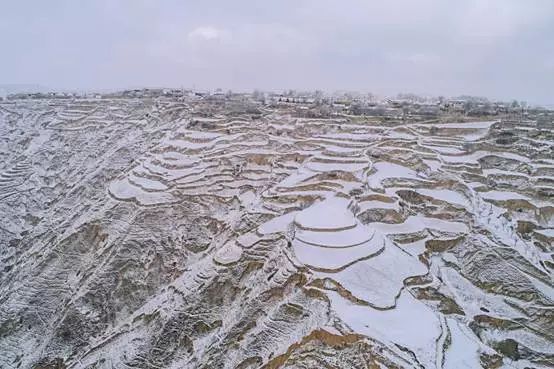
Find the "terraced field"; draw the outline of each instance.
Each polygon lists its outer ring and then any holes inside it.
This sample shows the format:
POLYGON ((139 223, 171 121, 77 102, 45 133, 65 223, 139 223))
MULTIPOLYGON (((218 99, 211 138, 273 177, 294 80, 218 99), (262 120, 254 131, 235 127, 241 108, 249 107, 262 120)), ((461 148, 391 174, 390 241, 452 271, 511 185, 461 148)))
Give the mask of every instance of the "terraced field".
POLYGON ((0 368, 529 368, 554 367, 554 129, 538 127, 533 117, 515 121, 508 117, 429 121, 413 119, 394 121, 344 115, 323 119, 300 118, 288 105, 242 109, 222 103, 160 99, 9 101, 0 106, 0 368))

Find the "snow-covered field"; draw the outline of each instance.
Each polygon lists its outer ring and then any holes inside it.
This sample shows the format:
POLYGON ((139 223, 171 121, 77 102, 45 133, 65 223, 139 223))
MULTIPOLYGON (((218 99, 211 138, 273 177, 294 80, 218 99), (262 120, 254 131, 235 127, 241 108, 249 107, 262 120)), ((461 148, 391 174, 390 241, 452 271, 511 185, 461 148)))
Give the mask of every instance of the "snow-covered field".
POLYGON ((6 101, 0 103, 0 368, 9 368, 438 368, 546 368, 554 366, 554 280, 554 193, 553 130, 535 128, 532 118, 510 146, 497 144, 497 138, 513 131, 514 123, 508 119, 430 123, 355 119, 347 117, 311 119, 298 117, 286 106, 232 112, 223 104, 162 99, 49 100, 6 101))

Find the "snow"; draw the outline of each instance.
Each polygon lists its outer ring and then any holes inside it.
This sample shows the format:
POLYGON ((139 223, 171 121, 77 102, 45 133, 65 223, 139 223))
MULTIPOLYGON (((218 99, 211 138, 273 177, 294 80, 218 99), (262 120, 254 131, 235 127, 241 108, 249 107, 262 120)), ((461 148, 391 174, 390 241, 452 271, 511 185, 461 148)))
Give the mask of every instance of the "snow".
POLYGON ((341 248, 356 246, 371 241, 375 232, 368 227, 359 224, 352 228, 334 231, 329 230, 325 231, 310 231, 299 229, 296 230, 295 238, 305 243, 322 247, 341 248))
POLYGON ((300 228, 314 230, 338 230, 352 228, 356 226, 356 220, 351 211, 347 208, 350 202, 348 199, 337 197, 330 197, 305 209, 297 214, 295 218, 295 222, 300 228))
POLYGON ((414 170, 408 168, 394 163, 384 162, 378 162, 373 165, 377 172, 368 176, 368 183, 371 188, 380 188, 382 184, 383 180, 390 178, 398 178, 417 179, 421 179, 414 170))
POLYGON ((281 188, 290 188, 295 186, 303 182, 316 175, 312 172, 299 170, 295 173, 288 176, 277 185, 276 187, 281 188))
POLYGON ((158 181, 149 179, 143 176, 140 176, 138 172, 137 174, 131 174, 128 178, 129 182, 130 182, 145 190, 154 190, 163 191, 168 189, 168 187, 162 183, 158 181))
POLYGON ((368 162, 352 161, 354 162, 340 161, 321 161, 315 160, 307 163, 306 167, 314 171, 319 172, 342 171, 349 172, 353 172, 362 170, 370 166, 368 162))
POLYGON ((514 319, 523 318, 522 313, 506 303, 506 299, 503 296, 485 292, 478 288, 452 268, 448 267, 440 267, 440 273, 444 282, 448 288, 453 294, 457 303, 463 310, 467 319, 473 319, 474 315, 483 315, 482 307, 486 308, 491 316, 501 316, 507 319, 514 319))
POLYGON ((457 222, 447 221, 435 218, 429 218, 418 215, 408 217, 404 223, 397 224, 379 223, 375 222, 368 225, 372 228, 376 229, 386 234, 392 234, 413 233, 428 229, 436 230, 445 232, 460 233, 467 233, 469 230, 467 226, 463 223, 457 222))
MULTIPOLYGON (((81 300, 100 279, 128 260, 142 260, 145 274, 124 268, 126 282, 144 286, 147 281, 152 297, 133 296, 131 305, 120 295, 123 308, 116 311, 116 322, 89 343, 102 349, 62 356, 68 365, 96 366, 101 355, 114 356, 114 366, 124 363, 121 353, 138 356, 141 342, 160 338, 156 327, 183 317, 183 310, 209 323, 221 319, 221 326, 194 338, 193 354, 173 360, 169 367, 206 366, 218 355, 213 349, 241 322, 254 328, 244 332, 244 341, 225 358, 228 367, 235 367, 247 357, 260 356, 260 367, 314 330, 323 328, 337 335, 350 329, 385 347, 382 352, 407 367, 418 367, 411 350, 424 368, 479 368, 479 353, 491 352, 492 343, 509 337, 536 351, 552 354, 551 343, 536 324, 548 318, 545 302, 554 299, 554 289, 547 273, 552 251, 544 248, 554 236, 550 206, 554 160, 546 158, 550 148, 548 132, 500 124, 490 131, 496 121, 441 124, 423 123, 418 119, 380 123, 369 117, 296 118, 292 111, 259 105, 264 117, 228 115, 223 106, 181 101, 168 104, 166 99, 100 100, 89 106, 77 100, 0 103, 0 131, 5 137, 0 176, 0 209, 6 217, 4 243, 24 237, 19 251, 10 250, 3 260, 9 277, 2 291, 9 298, 0 304, 0 313, 21 314, 28 307, 39 309, 47 327, 60 320, 68 300, 82 313, 99 314, 93 306, 81 300), (406 206, 396 193, 405 189, 454 205, 459 210, 441 213, 441 206, 406 206), (478 337, 468 328, 477 315, 522 323, 513 330, 483 326, 478 337), (361 223, 361 212, 379 209, 400 223, 361 223), (505 129, 520 136, 517 145, 495 145, 495 134, 505 129), (459 240, 449 251, 426 250, 426 243, 433 240, 459 240), (460 314, 444 314, 437 300, 442 294, 462 309, 460 314), (109 251, 119 239, 128 244, 113 265, 109 251), (226 304, 212 305, 219 299, 190 298, 215 291, 224 294, 226 304), (76 238, 78 250, 92 250, 88 266, 67 241, 76 238), (518 220, 533 223, 531 238, 517 233, 518 220), (508 200, 524 200, 542 208, 519 211, 508 200), (107 239, 83 232, 83 224, 96 224, 107 239), (209 122, 209 131, 189 129, 191 120, 209 122), (489 168, 483 159, 518 162, 489 168), (283 304, 305 311, 301 316, 288 316, 283 304), (152 326, 133 319, 145 312, 152 315, 152 326), (330 298, 312 298, 301 290, 314 289, 330 298), (177 267, 160 275, 158 261, 177 267), (501 256, 506 269, 487 262, 501 256), (421 288, 439 292, 427 300, 421 288), (270 334, 271 338, 254 347, 249 344, 270 334), (202 252, 190 247, 199 235, 202 252), (248 308, 253 306, 264 314, 251 317, 248 308), (79 284, 84 269, 91 283, 79 284), (294 288, 296 278, 301 274, 303 288, 294 288), (57 307, 56 300, 40 298, 55 295, 63 302, 57 307), (37 268, 47 271, 43 277, 31 272, 37 268), (42 104, 54 104, 42 116, 42 104), (213 118, 191 118, 193 112, 213 118), (467 143, 491 134, 486 141, 467 143), (142 118, 148 110, 155 119, 142 118), (259 299, 270 290, 271 299, 259 299), (93 241, 90 248, 78 246, 93 241)), ((0 366, 13 364, 28 367, 49 339, 30 345, 25 337, 40 337, 35 330, 9 330, 7 339, 0 338, 0 351, 12 351, 9 358, 0 357, 0 366), (15 348, 25 348, 20 364, 15 348)), ((539 367, 537 363, 504 361, 504 367, 539 367)), ((61 352, 74 352, 69 345, 60 348, 61 352)), ((316 347, 313 355, 328 354, 316 347)), ((108 300, 101 308, 113 308, 108 300)))
POLYGON ((160 155, 159 159, 166 162, 171 165, 180 168, 191 167, 198 163, 198 159, 192 157, 188 155, 183 154, 179 152, 167 152, 160 155))
POLYGON ((529 198, 528 197, 515 192, 509 191, 502 191, 492 190, 494 191, 481 192, 480 195, 485 199, 497 201, 520 200, 526 200, 529 198))
MULTIPOLYGON (((189 140, 206 141, 210 141, 215 139, 221 137, 221 134, 215 133, 216 132, 202 131, 187 131, 185 134, 185 138, 189 140)), ((209 122, 213 122, 213 120, 208 120, 209 122)), ((198 118, 195 119, 198 120, 198 118)))
POLYGON ((416 257, 422 254, 426 251, 426 245, 425 245, 428 238, 424 238, 413 242, 400 244, 399 247, 411 255, 416 257))
POLYGON ((468 129, 487 129, 491 127, 491 126, 500 121, 478 121, 480 122, 476 122, 454 123, 438 124, 434 124, 432 125, 438 128, 445 128, 468 129))
POLYGON ((391 308, 395 306, 396 299, 404 285, 404 280, 409 277, 424 275, 428 272, 427 267, 421 263, 418 259, 406 253, 389 242, 385 247, 384 251, 368 259, 360 261, 347 268, 336 273, 323 273, 319 272, 315 275, 321 278, 331 278, 340 284, 359 299, 367 302, 373 306, 380 308, 391 308))
POLYGON ((214 257, 214 261, 220 264, 225 265, 231 264, 239 260, 242 254, 242 248, 233 241, 229 241, 215 253, 214 257))
POLYGON ((437 348, 436 341, 441 334, 440 322, 435 313, 426 305, 412 297, 408 292, 403 291, 398 299, 396 308, 388 310, 377 310, 367 306, 357 305, 343 298, 335 292, 329 292, 332 309, 342 320, 356 332, 390 344, 397 344, 408 348, 414 352, 418 360, 427 368, 435 368, 435 355, 437 348))
POLYGON ((535 230, 534 232, 551 239, 554 239, 554 228, 549 228, 551 229, 545 229, 535 230))
POLYGON ((438 171, 441 167, 441 162, 437 160, 431 160, 423 159, 422 161, 430 168, 432 172, 434 172, 438 171))
POLYGON ((128 178, 117 180, 112 182, 109 187, 109 191, 116 199, 125 200, 134 200, 143 205, 161 205, 175 202, 176 198, 171 193, 165 192, 148 192, 132 184, 128 178))
POLYGON ((287 228, 293 221, 295 217, 298 212, 297 211, 293 211, 280 216, 278 216, 264 223, 258 227, 258 232, 261 234, 268 234, 280 232, 285 232, 287 228))
POLYGON ((522 200, 527 201, 532 205, 537 207, 548 206, 549 202, 533 199, 528 196, 512 191, 507 191, 491 190, 493 191, 481 192, 480 194, 483 199, 493 201, 499 201, 522 200))
POLYGON ((451 146, 439 146, 427 145, 423 145, 421 146, 432 150, 435 152, 442 154, 447 154, 454 155, 463 154, 466 152, 465 151, 457 147, 451 146))
POLYGON ((421 194, 427 196, 435 198, 439 200, 445 201, 452 204, 461 206, 466 208, 470 208, 470 202, 465 196, 458 192, 452 190, 442 189, 426 189, 418 188, 416 191, 421 194))
POLYGON ((528 163, 530 161, 527 157, 512 153, 506 152, 498 153, 500 152, 478 151, 470 154, 452 156, 446 155, 441 155, 442 159, 448 163, 467 164, 478 164, 478 160, 487 156, 500 156, 498 157, 519 161, 524 163, 528 163))
POLYGON ((358 204, 359 209, 359 213, 361 213, 367 210, 378 209, 387 209, 398 210, 399 206, 397 202, 396 201, 392 202, 387 202, 375 200, 371 200, 367 201, 360 201, 358 204))
POLYGON ((485 350, 483 345, 468 327, 451 318, 447 318, 446 321, 451 337, 451 343, 445 353, 445 362, 443 368, 446 369, 473 368, 482 368, 479 358, 479 352, 484 351, 490 354, 495 352, 491 350, 485 350))
POLYGON ((312 268, 331 270, 338 270, 358 260, 374 255, 382 250, 384 243, 382 239, 376 239, 359 245, 346 248, 337 248, 323 247, 307 244, 299 240, 293 240, 293 248, 296 258, 302 263, 312 268))

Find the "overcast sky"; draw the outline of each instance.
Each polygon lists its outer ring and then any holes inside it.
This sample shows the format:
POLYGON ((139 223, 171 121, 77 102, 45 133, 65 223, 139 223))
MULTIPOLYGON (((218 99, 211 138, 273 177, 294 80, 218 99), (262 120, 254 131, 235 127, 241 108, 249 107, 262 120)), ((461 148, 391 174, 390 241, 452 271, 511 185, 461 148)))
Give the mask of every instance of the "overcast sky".
POLYGON ((258 88, 276 90, 289 89, 359 90, 385 94, 408 92, 435 95, 471 94, 498 98, 515 98, 543 104, 554 104, 554 0, 434 0, 330 1, 320 0, 248 1, 106 0, 84 1, 0 0, 0 84, 37 84, 58 89, 107 89, 144 86, 163 86, 234 89, 241 90, 258 88))

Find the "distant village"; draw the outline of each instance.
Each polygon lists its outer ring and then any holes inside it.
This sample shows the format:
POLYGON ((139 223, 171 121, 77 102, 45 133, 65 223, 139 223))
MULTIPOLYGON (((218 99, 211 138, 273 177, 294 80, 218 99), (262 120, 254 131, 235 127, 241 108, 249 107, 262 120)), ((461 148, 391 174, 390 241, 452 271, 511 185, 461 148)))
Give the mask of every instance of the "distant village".
POLYGON ((301 92, 290 90, 281 93, 267 92, 256 90, 249 93, 217 90, 211 91, 203 91, 188 89, 144 88, 105 93, 40 92, 34 93, 17 93, 0 96, 0 100, 43 99, 116 99, 120 98, 153 99, 171 98, 181 101, 203 101, 207 103, 233 105, 240 110, 249 109, 253 111, 260 107, 280 107, 295 110, 297 115, 310 118, 322 118, 343 115, 364 116, 395 120, 403 119, 418 120, 432 120, 445 115, 472 117, 486 117, 502 115, 518 116, 522 119, 531 115, 540 123, 550 126, 554 120, 554 110, 538 106, 531 106, 525 102, 514 100, 509 102, 493 101, 483 97, 463 96, 453 98, 439 97, 424 97, 413 94, 400 94, 392 98, 382 98, 369 93, 356 93, 348 92, 328 94, 321 91, 301 92))

